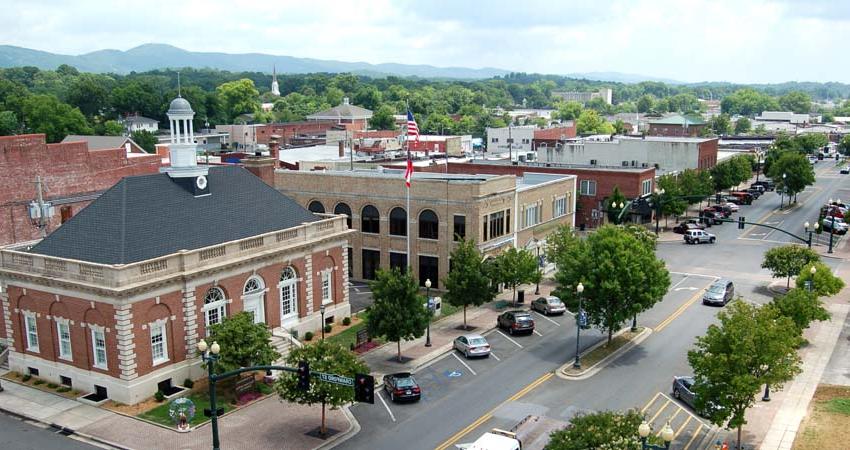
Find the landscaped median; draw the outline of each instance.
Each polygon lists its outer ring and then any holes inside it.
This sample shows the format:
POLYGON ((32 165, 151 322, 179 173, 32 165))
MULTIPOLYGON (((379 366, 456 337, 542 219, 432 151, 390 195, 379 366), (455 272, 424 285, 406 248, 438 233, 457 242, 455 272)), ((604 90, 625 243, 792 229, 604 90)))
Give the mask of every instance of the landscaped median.
POLYGON ((559 378, 578 380, 588 378, 596 373, 618 357, 648 337, 652 332, 652 328, 642 327, 638 327, 637 331, 632 332, 630 327, 621 330, 614 335, 610 344, 605 340, 591 347, 581 354, 581 368, 577 369, 573 367, 573 363, 571 362, 562 366, 556 370, 556 374, 559 378))

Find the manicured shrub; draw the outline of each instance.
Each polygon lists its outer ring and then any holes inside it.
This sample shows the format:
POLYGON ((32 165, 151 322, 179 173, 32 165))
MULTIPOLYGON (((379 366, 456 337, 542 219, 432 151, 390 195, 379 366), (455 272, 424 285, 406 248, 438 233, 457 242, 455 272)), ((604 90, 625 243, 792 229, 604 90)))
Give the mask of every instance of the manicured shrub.
POLYGON ((28 374, 24 374, 22 378, 22 381, 27 382, 32 378, 32 376, 28 374))
POLYGON ((304 337, 305 341, 310 341, 313 339, 314 333, 309 331, 305 333, 304 337))
POLYGON ((49 383, 48 382, 47 387, 51 389, 55 389, 59 386, 57 384, 53 383, 49 383))
POLYGON ((326 334, 327 333, 331 332, 331 331, 333 327, 331 324, 328 324, 324 326, 324 330, 326 334))
POLYGON ((351 323, 351 318, 349 317, 345 317, 342 322, 343 325, 345 326, 349 326, 351 323))
POLYGON ((165 399, 165 394, 160 390, 156 392, 154 397, 157 402, 163 402, 165 399))
POLYGON ((32 383, 35 385, 41 385, 45 383, 45 381, 41 379, 37 379, 32 383))
POLYGON ((194 384, 194 381, 188 378, 184 380, 183 385, 184 386, 189 389, 193 388, 194 384))

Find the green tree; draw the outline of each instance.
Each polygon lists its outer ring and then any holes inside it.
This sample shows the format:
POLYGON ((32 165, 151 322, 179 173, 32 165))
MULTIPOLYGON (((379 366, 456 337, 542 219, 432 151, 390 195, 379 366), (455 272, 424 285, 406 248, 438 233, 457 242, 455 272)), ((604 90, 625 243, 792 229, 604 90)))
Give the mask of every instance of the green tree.
POLYGON ((618 186, 614 186, 612 193, 606 202, 607 204, 606 210, 609 222, 611 223, 618 224, 621 220, 620 216, 623 212, 623 210, 627 205, 628 201, 625 196, 620 190, 618 186), (623 207, 619 206, 622 204, 624 205, 623 207))
POLYGON ((90 135, 94 133, 93 129, 87 122, 80 110, 69 105, 61 102, 53 95, 33 95, 26 98, 23 103, 23 116, 29 130, 36 133, 45 133, 48 142, 59 142, 67 135, 71 134, 90 135))
POLYGON ((131 133, 131 139, 137 144, 145 151, 148 153, 156 153, 156 145, 158 142, 156 135, 146 130, 138 130, 131 133))
POLYGON ((748 118, 744 117, 740 117, 735 123, 734 131, 736 135, 741 135, 746 134, 751 131, 752 126, 751 122, 748 118))
POLYGON ((831 268, 825 264, 819 261, 811 261, 801 268, 795 282, 798 289, 806 289, 806 281, 812 281, 812 287, 815 293, 819 296, 832 296, 837 294, 844 288, 845 284, 841 278, 833 274, 831 268), (815 274, 811 272, 812 268, 815 268, 815 274))
POLYGON ((654 106, 655 100, 653 96, 645 94, 638 99, 637 104, 637 111, 640 113, 646 113, 652 111, 654 106))
POLYGON ((396 124, 394 116, 396 111, 390 106, 385 104, 380 106, 369 121, 370 127, 379 130, 392 130, 396 129, 396 124))
POLYGON ((220 323, 211 326, 207 342, 217 342, 221 348, 218 362, 215 366, 216 373, 220 374, 243 367, 262 365, 269 365, 280 357, 279 354, 271 343, 271 333, 266 325, 261 323, 255 323, 253 315, 243 311, 227 317, 220 323))
MULTIPOLYGON (((549 441, 546 445, 545 450, 603 450, 607 449, 626 450, 638 450, 642 448, 640 438, 637 432, 638 428, 645 418, 638 410, 630 410, 625 412, 611 411, 603 411, 585 414, 578 414, 571 419, 569 426, 551 433, 549 441)), ((651 435, 649 443, 660 444, 658 436, 651 435)))
POLYGON ((228 119, 231 121, 241 114, 249 113, 253 115, 259 108, 259 93, 254 86, 254 82, 250 79, 243 78, 243 79, 227 82, 217 87, 216 92, 223 107, 228 119))
POLYGON ((569 101, 556 104, 557 114, 557 118, 561 120, 574 120, 578 118, 581 113, 583 108, 581 104, 577 102, 573 101, 569 101))
POLYGON ((621 135, 625 134, 625 122, 620 119, 616 119, 614 123, 613 124, 614 129, 616 134, 621 135))
POLYGON ((410 271, 401 272, 397 267, 391 270, 378 270, 375 281, 370 282, 370 287, 373 293, 374 302, 370 309, 367 320, 367 328, 371 336, 383 336, 387 341, 397 342, 397 358, 400 363, 402 359, 400 344, 401 340, 408 340, 421 337, 430 319, 431 313, 424 305, 425 299, 419 293, 419 289, 410 271))
POLYGON ((794 288, 789 291, 783 296, 776 298, 770 303, 781 315, 789 318, 794 324, 800 335, 804 330, 810 326, 811 322, 829 320, 831 316, 824 306, 822 301, 818 297, 817 292, 810 292, 804 288, 794 288))
POLYGON ((811 99, 808 94, 798 91, 792 91, 779 98, 779 104, 782 109, 788 111, 792 111, 801 114, 811 112, 811 99))
POLYGON ((123 125, 119 122, 114 120, 109 120, 103 123, 103 134, 107 136, 119 136, 123 134, 125 129, 123 125))
POLYGON ((793 137, 793 140, 796 148, 808 154, 816 153, 830 143, 825 133, 804 133, 793 137))
POLYGON ((115 85, 115 80, 107 76, 86 73, 77 77, 71 82, 67 92, 67 100, 70 104, 79 108, 83 114, 89 117, 107 112, 109 105, 110 88, 115 85))
POLYGON ((844 135, 841 139, 838 147, 841 152, 845 155, 850 155, 850 134, 846 134, 848 135, 844 135))
POLYGON ((780 154, 776 160, 770 164, 767 174, 777 183, 777 190, 783 190, 789 196, 802 192, 806 186, 815 184, 815 177, 813 169, 810 163, 804 155, 796 152, 785 152, 780 154))
POLYGON ((721 114, 713 117, 708 121, 708 127, 711 128, 714 133, 718 135, 723 135, 728 134, 732 129, 730 116, 727 114, 721 114))
POLYGON ((576 120, 577 133, 582 134, 614 134, 614 127, 594 110, 583 110, 576 120))
POLYGON ((751 117, 764 111, 775 111, 780 109, 779 103, 769 95, 762 93, 750 88, 738 90, 731 94, 724 97, 721 103, 721 112, 731 115, 737 114, 751 117))
POLYGON ((497 280, 512 289, 512 301, 516 305, 516 291, 517 287, 523 284, 540 282, 541 277, 538 261, 535 255, 526 249, 519 250, 514 247, 511 247, 496 257, 498 270, 498 276, 497 280))
MULTIPOLYGON (((350 351, 333 342, 321 339, 318 343, 291 349, 286 358, 287 366, 296 367, 300 361, 306 361, 309 365, 311 371, 334 374, 352 378, 357 374, 369 374, 369 368, 350 351)), ((354 401, 354 393, 351 387, 320 381, 316 378, 311 378, 309 390, 305 391, 298 388, 298 375, 287 371, 278 380, 275 384, 275 389, 282 400, 306 405, 321 404, 322 410, 320 434, 326 434, 326 406, 330 405, 333 410, 354 401)))
POLYGON ((675 175, 666 174, 659 177, 656 183, 660 193, 653 194, 653 202, 660 202, 661 208, 661 214, 666 217, 672 215, 678 216, 684 213, 688 207, 688 202, 680 198, 686 195, 681 182, 675 175))
POLYGON ((816 252, 808 248, 795 244, 773 247, 765 253, 761 267, 770 270, 774 278, 787 277, 786 287, 790 287, 790 278, 799 274, 804 267, 820 259, 816 252))
POLYGON ((330 105, 337 105, 342 104, 345 94, 341 89, 332 86, 327 88, 324 95, 326 103, 330 105))
POLYGON ((156 84, 148 80, 141 80, 135 79, 124 83, 121 83, 112 90, 109 102, 116 113, 120 115, 127 113, 138 113, 141 115, 154 118, 162 116, 162 112, 167 106, 159 88, 156 84))
POLYGON ((10 111, 0 111, 0 136, 17 134, 20 126, 18 122, 17 118, 14 112, 10 111))
POLYGON ((587 313, 589 322, 608 332, 608 344, 612 341, 613 334, 625 321, 637 314, 648 309, 663 297, 669 287, 670 279, 663 262, 656 258, 653 246, 630 231, 617 226, 605 225, 584 240, 569 238, 561 232, 548 254, 558 269, 555 276, 559 292, 571 292, 580 281, 584 286, 584 308, 587 313))
POLYGON ((776 390, 800 372, 801 361, 796 351, 801 340, 791 319, 780 315, 776 309, 767 307, 760 308, 744 301, 738 301, 731 304, 718 314, 720 325, 711 324, 705 335, 698 337, 694 349, 688 352, 688 360, 693 370, 695 379, 696 409, 702 412, 715 425, 737 428, 738 442, 741 442, 742 429, 746 422, 745 413, 755 402, 755 397, 764 384, 776 390))
POLYGON ((495 294, 491 288, 491 280, 486 276, 482 255, 475 244, 475 240, 466 240, 462 239, 451 253, 452 268, 445 281, 446 293, 443 298, 450 304, 457 307, 463 307, 464 329, 467 328, 466 314, 468 305, 478 306, 493 300, 495 294))

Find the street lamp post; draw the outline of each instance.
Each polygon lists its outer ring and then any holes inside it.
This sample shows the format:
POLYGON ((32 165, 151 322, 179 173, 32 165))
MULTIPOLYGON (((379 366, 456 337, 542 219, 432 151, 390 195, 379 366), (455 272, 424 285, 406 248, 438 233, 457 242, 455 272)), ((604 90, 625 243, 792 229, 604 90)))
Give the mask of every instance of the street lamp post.
MULTIPOLYGON (((811 279, 806 282, 806 286, 808 291, 811 292, 813 291, 814 277, 816 273, 817 269, 814 265, 810 268, 810 274, 812 275, 811 279)), ((0 389, 1 392, 3 390, 1 389, 0 389)))
MULTIPOLYGON (((782 189, 780 192, 780 209, 782 209, 783 205, 784 198, 784 194, 787 190, 787 188, 785 184, 786 182, 787 174, 783 173, 782 178, 783 178, 782 185, 782 189)), ((789 207, 790 205, 790 197, 789 199, 789 207)))
POLYGON ((325 306, 323 303, 320 307, 321 321, 321 337, 323 341, 325 338, 325 318, 324 320, 325 314, 325 306))
MULTIPOLYGON (((429 313, 432 313, 431 301, 430 296, 430 288, 432 284, 430 279, 426 279, 425 283, 426 291, 426 297, 427 305, 429 313)), ((429 314, 428 323, 426 331, 426 338, 425 347, 431 347, 432 345, 431 343, 430 332, 431 314, 429 314)))
MULTIPOLYGON (((770 394, 769 385, 770 384, 766 383, 764 393, 762 399, 763 402, 768 402, 772 399, 770 399, 770 394)), ((766 365, 764 365, 761 367, 763 371, 767 371, 769 367, 766 365)))
MULTIPOLYGON (((541 263, 540 256, 540 252, 542 245, 541 241, 536 241, 535 247, 536 247, 537 252, 537 256, 538 274, 540 271, 540 267, 541 263)), ((540 294, 539 285, 540 278, 542 278, 542 273, 541 275, 537 280, 535 292, 535 296, 540 294)))
POLYGON ((808 234, 808 239, 807 244, 809 249, 810 248, 811 250, 813 238, 813 233, 817 232, 819 225, 817 222, 815 222, 812 229, 810 229, 810 224, 808 221, 804 223, 804 229, 808 234))
MULTIPOLYGON (((830 221, 830 235, 828 253, 833 253, 833 235, 835 232, 835 211, 836 209, 833 205, 833 201, 830 197, 829 202, 829 212, 831 220, 830 221)), ((840 203, 840 199, 838 199, 834 202, 840 203)))
POLYGON ((581 368, 580 357, 580 336, 582 312, 582 295, 584 288, 583 284, 579 282, 576 288, 576 290, 579 302, 578 305, 578 311, 576 315, 577 334, 576 345, 575 360, 573 366, 576 370, 581 368))
POLYGON ((656 193, 656 202, 655 225, 655 232, 657 236, 660 231, 660 226, 659 221, 660 219, 662 202, 661 197, 665 192, 664 189, 659 189, 656 193))
POLYGON ((219 360, 220 346, 214 341, 207 352, 208 348, 206 341, 202 339, 197 345, 198 350, 202 353, 202 359, 207 364, 209 384, 210 408, 210 417, 211 421, 213 450, 220 450, 220 445, 218 427, 218 414, 216 402, 216 384, 217 378, 214 373, 215 363, 219 360))
POLYGON ((675 436, 675 434, 670 425, 669 420, 662 429, 659 436, 661 437, 664 442, 663 446, 651 444, 647 442, 648 437, 652 431, 650 425, 644 420, 638 428, 638 432, 641 440, 642 450, 668 450, 672 441, 675 436))

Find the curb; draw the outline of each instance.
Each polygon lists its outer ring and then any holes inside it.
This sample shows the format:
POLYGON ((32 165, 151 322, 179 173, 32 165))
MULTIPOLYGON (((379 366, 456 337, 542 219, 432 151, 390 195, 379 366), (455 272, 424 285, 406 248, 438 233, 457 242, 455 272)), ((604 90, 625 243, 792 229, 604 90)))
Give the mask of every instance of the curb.
POLYGON ((332 438, 311 450, 324 450, 333 448, 343 443, 352 438, 360 432, 361 427, 358 421, 350 411, 349 406, 345 406, 341 408, 341 410, 348 421, 350 426, 346 432, 332 438))
POLYGON ((102 438, 101 438, 53 423, 46 422, 42 420, 15 411, 9 410, 4 407, 0 406, 0 412, 25 421, 35 422, 44 425, 53 429, 61 431, 68 435, 75 435, 87 440, 120 450, 135 450, 130 447, 126 447, 102 438))
MULTIPOLYGON (((565 364, 555 370, 555 375, 561 379, 577 381, 586 379, 591 377, 600 371, 611 362, 634 347, 638 345, 651 335, 653 331, 650 327, 644 327, 644 330, 633 339, 615 351, 593 365, 583 370, 578 375, 571 375, 564 372, 572 367, 572 363, 565 364)), ((605 339, 589 348, 584 353, 586 354, 605 344, 605 339)), ((617 336, 627 331, 631 327, 625 327, 614 335, 617 336)))

